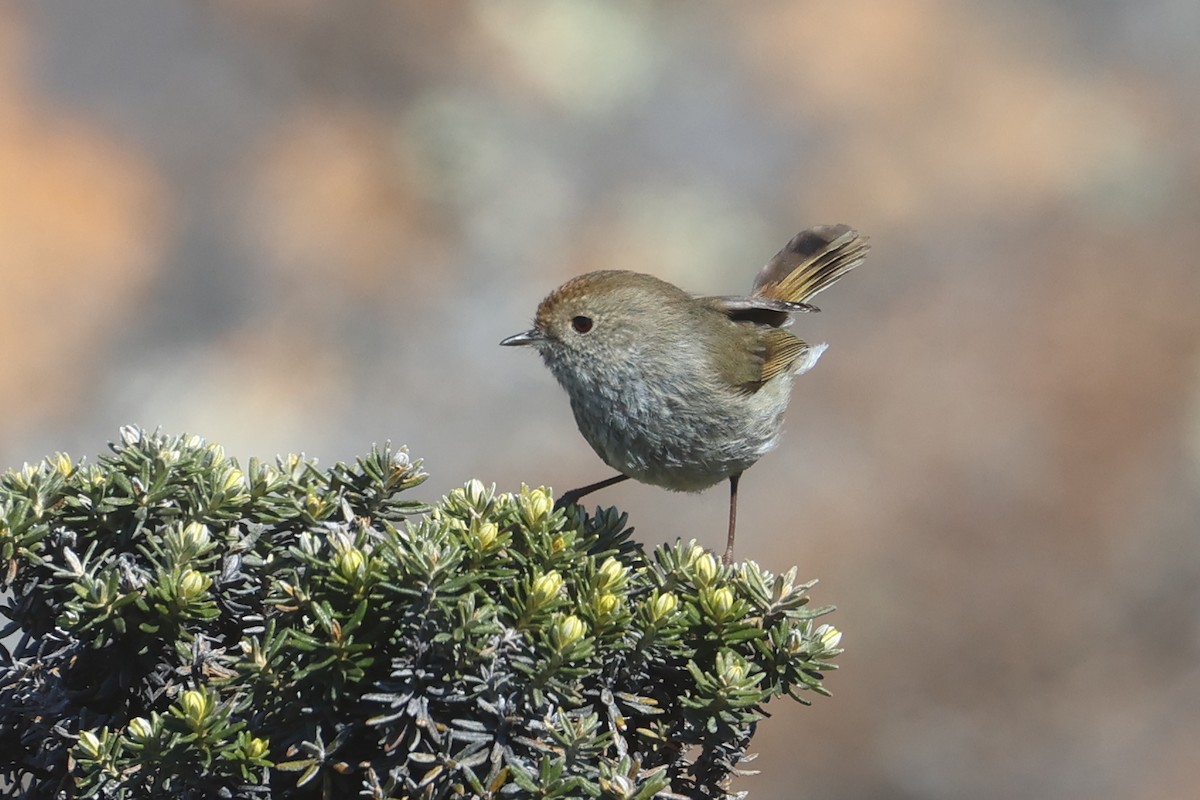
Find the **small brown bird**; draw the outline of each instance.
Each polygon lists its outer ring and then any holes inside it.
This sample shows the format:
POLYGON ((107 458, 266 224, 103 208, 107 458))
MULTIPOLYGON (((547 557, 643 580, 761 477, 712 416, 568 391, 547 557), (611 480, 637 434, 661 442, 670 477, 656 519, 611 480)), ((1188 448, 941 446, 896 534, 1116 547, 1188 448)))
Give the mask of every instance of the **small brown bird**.
POLYGON ((598 271, 575 277, 550 293, 540 304, 533 329, 504 339, 500 345, 532 345, 568 394, 579 430, 602 460, 621 474, 566 493, 557 501, 559 506, 571 505, 587 494, 629 478, 677 491, 700 491, 728 478, 731 487, 726 563, 733 561, 738 481, 743 472, 777 444, 794 377, 812 368, 827 345, 809 345, 787 330, 794 314, 818 311, 807 302, 862 262, 869 248, 865 239, 847 225, 826 225, 799 232, 759 273, 748 297, 695 297, 656 277, 627 271, 598 271))

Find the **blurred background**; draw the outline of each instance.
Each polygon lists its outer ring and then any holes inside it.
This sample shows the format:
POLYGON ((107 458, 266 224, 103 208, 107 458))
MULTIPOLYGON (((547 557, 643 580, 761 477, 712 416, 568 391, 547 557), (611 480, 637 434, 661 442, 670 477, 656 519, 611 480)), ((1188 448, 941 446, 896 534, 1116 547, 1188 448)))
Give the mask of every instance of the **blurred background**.
MULTIPOLYGON (((736 782, 754 798, 1195 798, 1200 785, 1200 268, 1200 5, 1188 0, 791 2, 386 2, 109 0, 103 3, 3 3, 0 19, 0 467, 18 466, 58 450, 95 457, 125 422, 203 435, 242 459, 303 451, 329 465, 389 439, 424 458, 432 479, 418 491, 431 500, 473 476, 511 491, 524 482, 566 489, 610 475, 576 432, 566 398, 533 353, 499 349, 500 338, 527 328, 540 297, 569 276, 605 266, 651 272, 699 293, 745 292, 758 267, 803 226, 847 221, 873 239, 869 262, 819 299, 824 313, 799 320, 799 334, 832 345, 816 370, 799 379, 783 443, 742 481, 739 556, 820 579, 815 601, 836 604, 846 652, 814 707, 774 705, 755 742, 761 774, 736 782)), ((625 508, 648 545, 681 538, 724 544, 725 488, 694 497, 626 483, 593 499, 625 508)))

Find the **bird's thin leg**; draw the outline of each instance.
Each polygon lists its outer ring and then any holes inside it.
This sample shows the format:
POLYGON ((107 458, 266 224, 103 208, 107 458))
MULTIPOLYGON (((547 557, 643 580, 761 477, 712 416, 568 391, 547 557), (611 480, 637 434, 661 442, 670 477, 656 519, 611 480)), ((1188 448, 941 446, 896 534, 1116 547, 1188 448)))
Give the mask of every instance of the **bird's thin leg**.
POLYGON ((562 509, 578 503, 579 499, 593 492, 610 486, 628 479, 629 475, 619 474, 610 478, 569 491, 565 493, 555 502, 555 509, 562 509))
POLYGON ((736 520, 737 494, 738 482, 742 473, 738 473, 730 476, 729 480, 730 484, 730 497, 729 522, 727 544, 727 548, 723 558, 723 563, 727 565, 731 564, 733 560, 735 538, 736 520))

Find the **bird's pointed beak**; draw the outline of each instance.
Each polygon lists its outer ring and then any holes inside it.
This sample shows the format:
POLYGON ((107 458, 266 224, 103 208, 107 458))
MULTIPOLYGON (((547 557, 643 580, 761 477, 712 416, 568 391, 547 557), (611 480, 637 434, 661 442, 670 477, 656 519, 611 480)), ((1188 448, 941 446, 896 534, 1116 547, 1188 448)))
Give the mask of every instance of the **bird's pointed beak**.
POLYGON ((533 344, 542 341, 546 338, 544 333, 536 328, 505 338, 499 344, 502 346, 520 346, 533 344))

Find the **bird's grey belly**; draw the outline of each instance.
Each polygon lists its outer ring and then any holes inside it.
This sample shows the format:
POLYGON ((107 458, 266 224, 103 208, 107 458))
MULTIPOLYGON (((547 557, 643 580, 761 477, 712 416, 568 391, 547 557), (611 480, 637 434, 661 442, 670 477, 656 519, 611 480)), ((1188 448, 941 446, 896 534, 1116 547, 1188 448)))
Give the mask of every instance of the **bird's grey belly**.
POLYGON ((601 458, 614 469, 640 481, 678 491, 700 491, 750 467, 777 442, 787 401, 787 386, 767 387, 754 394, 727 394, 717 403, 707 390, 676 387, 670 392, 632 390, 625 387, 607 387, 601 390, 571 394, 571 404, 581 433, 601 458))

